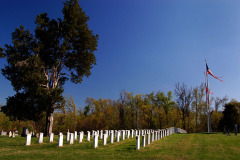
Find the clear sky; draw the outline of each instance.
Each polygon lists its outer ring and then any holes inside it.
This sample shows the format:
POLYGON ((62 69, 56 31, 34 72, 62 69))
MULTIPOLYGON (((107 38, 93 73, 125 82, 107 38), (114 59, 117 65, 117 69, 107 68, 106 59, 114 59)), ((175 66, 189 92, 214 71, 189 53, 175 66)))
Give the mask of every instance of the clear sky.
MULTIPOLYGON (((226 95, 239 101, 240 83, 240 1, 238 0, 79 0, 80 5, 90 18, 89 25, 90 29, 99 35, 98 49, 95 54, 97 59, 97 65, 93 67, 92 74, 89 78, 85 78, 81 84, 74 84, 68 83, 63 87, 65 88, 64 95, 72 95, 77 105, 84 107, 86 97, 109 99, 118 99, 121 91, 125 90, 129 92, 146 94, 152 92, 173 90, 177 82, 184 83, 189 87, 194 87, 199 85, 205 81, 204 70, 205 72, 205 60, 207 57, 209 69, 217 76, 223 76, 224 83, 210 77, 209 82, 211 91, 215 96, 222 97, 226 95)), ((39 1, 27 0, 12 0, 8 1, 2 1, 0 5, 0 45, 11 44, 11 34, 16 28, 22 25, 29 29, 33 33, 35 26, 34 22, 37 14, 47 12, 50 18, 55 18, 62 17, 63 0, 43 0, 39 1)), ((8 96, 15 95, 10 82, 0 75, 0 104, 5 104, 8 96)), ((1 69, 6 63, 2 58, 0 62, 1 69)))

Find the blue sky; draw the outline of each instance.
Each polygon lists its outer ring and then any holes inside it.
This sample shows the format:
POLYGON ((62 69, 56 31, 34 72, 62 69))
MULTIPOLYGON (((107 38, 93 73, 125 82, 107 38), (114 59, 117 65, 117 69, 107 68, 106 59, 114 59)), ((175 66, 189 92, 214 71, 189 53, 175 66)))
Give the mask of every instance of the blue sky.
MULTIPOLYGON (((125 90, 129 92, 146 94, 152 92, 173 90, 177 82, 184 83, 189 87, 194 87, 199 85, 205 81, 204 70, 205 72, 205 60, 207 57, 209 69, 217 76, 223 76, 224 83, 211 77, 209 78, 210 88, 215 97, 222 97, 226 95, 239 101, 240 79, 239 71, 240 67, 240 1, 236 0, 128 0, 79 0, 80 5, 90 18, 89 25, 90 29, 99 35, 99 40, 98 49, 96 52, 97 64, 92 70, 92 74, 89 78, 85 78, 81 84, 76 85, 69 82, 65 86, 65 90, 64 95, 72 95, 77 105, 84 107, 86 97, 113 99, 118 99, 121 91, 125 90)), ((0 10, 0 45, 11 44, 11 34, 16 28, 22 25, 29 29, 33 33, 35 25, 34 23, 36 15, 40 13, 47 12, 50 18, 55 18, 62 17, 63 0, 44 0, 38 1, 20 0, 1 1, 0 10)), ((14 95, 10 82, 0 75, 0 104, 6 104, 5 98, 14 95)), ((1 58, 0 67, 2 68, 6 62, 1 58)))

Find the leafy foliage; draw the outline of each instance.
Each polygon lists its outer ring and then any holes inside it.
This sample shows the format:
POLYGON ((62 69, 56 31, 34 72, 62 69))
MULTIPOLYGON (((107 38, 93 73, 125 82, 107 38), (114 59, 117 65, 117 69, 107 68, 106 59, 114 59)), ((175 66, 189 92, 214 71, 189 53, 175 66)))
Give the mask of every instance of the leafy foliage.
MULTIPOLYGON (((177 98, 177 103, 179 108, 182 112, 183 129, 186 129, 186 117, 190 118, 189 117, 190 111, 190 106, 192 102, 192 89, 188 89, 186 85, 183 83, 181 86, 178 82, 175 86, 175 94, 177 98)), ((189 124, 189 119, 188 121, 188 126, 189 124)))
POLYGON ((5 55, 3 51, 3 47, 2 49, 0 44, 0 58, 4 57, 5 55))
POLYGON ((234 100, 229 103, 228 103, 224 106, 223 117, 223 118, 220 123, 220 128, 223 129, 225 125, 227 128, 228 129, 233 130, 235 128, 235 124, 239 124, 240 122, 240 113, 239 115, 240 107, 240 103, 236 101, 234 101, 234 100))
POLYGON ((16 95, 7 99, 7 105, 3 107, 3 111, 10 116, 14 118, 36 120, 44 111, 46 114, 46 129, 50 134, 53 122, 53 114, 55 109, 59 108, 59 104, 63 99, 62 95, 64 83, 69 79, 74 83, 81 83, 83 78, 91 75, 91 69, 96 63, 94 52, 97 48, 98 35, 94 35, 93 31, 89 30, 87 23, 89 18, 79 5, 78 0, 72 0, 64 2, 63 15, 63 19, 50 19, 46 13, 39 14, 36 18, 35 25, 36 23, 35 35, 32 34, 22 26, 16 29, 12 34, 12 45, 5 45, 5 49, 0 48, 0 56, 5 57, 8 63, 2 70, 3 75, 10 81, 16 93, 16 95), (14 101, 19 102, 19 105, 13 104, 14 101), (26 111, 23 114, 21 110, 26 111))

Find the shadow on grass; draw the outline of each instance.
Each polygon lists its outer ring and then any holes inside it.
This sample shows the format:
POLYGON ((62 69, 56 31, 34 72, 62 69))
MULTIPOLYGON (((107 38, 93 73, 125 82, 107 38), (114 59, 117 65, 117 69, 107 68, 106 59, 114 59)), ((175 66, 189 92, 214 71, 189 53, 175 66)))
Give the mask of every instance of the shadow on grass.
POLYGON ((202 132, 200 133, 177 133, 175 134, 180 134, 184 135, 185 134, 185 135, 190 134, 211 134, 209 135, 214 134, 212 135, 219 134, 224 134, 221 132, 214 132, 210 133, 206 132, 202 132))
POLYGON ((214 134, 220 134, 218 133, 214 133, 216 132, 211 133, 205 132, 201 132, 203 133, 189 133, 192 134, 211 134, 209 135, 214 134))
POLYGON ((136 146, 134 145, 128 145, 128 147, 126 147, 119 149, 115 150, 118 152, 123 152, 121 151, 127 152, 125 151, 130 152, 136 151, 136 146))

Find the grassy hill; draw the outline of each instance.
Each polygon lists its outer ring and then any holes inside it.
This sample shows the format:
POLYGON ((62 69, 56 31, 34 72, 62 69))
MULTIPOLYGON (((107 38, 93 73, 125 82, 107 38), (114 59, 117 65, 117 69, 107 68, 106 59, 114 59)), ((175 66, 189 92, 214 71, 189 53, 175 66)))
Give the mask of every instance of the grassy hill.
POLYGON ((155 141, 149 145, 139 150, 135 150, 135 145, 136 141, 135 138, 122 141, 112 144, 108 142, 107 146, 103 146, 101 141, 99 141, 99 148, 95 149, 93 147, 93 142, 87 142, 85 137, 84 142, 79 144, 77 140, 72 146, 65 141, 64 142, 64 146, 60 148, 57 145, 58 137, 54 136, 54 143, 48 143, 48 138, 44 138, 44 144, 38 144, 38 138, 32 138, 32 142, 31 146, 25 146, 25 138, 21 137, 10 138, 6 136, 0 136, 0 160, 15 159, 48 159, 52 160, 57 159, 65 159, 69 160, 76 159, 106 159, 110 160, 117 159, 169 159, 167 160, 176 159, 178 160, 185 159, 240 159, 240 135, 236 136, 233 133, 229 136, 219 133, 211 134, 198 133, 200 134, 174 134, 157 141, 155 141))

